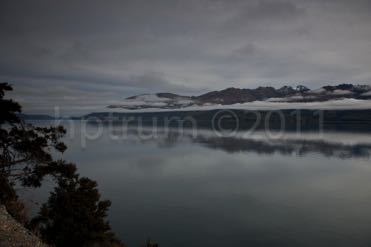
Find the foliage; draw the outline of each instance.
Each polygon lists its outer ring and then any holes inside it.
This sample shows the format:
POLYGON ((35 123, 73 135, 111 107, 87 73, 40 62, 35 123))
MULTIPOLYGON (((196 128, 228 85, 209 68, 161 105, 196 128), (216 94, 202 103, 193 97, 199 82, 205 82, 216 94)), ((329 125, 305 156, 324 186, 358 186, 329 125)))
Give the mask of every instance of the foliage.
POLYGON ((36 127, 30 124, 25 123, 16 115, 22 111, 20 105, 12 100, 4 99, 5 92, 13 89, 8 83, 0 83, 0 107, 1 111, 0 124, 0 175, 11 184, 16 180, 21 181, 23 185, 36 187, 40 186, 44 176, 49 175, 59 176, 66 175, 64 169, 66 169, 68 174, 73 169, 73 165, 60 161, 55 161, 50 153, 54 151, 62 153, 66 150, 65 144, 60 141, 66 131, 63 127, 59 126, 55 127, 36 127))
POLYGON ((56 180, 58 185, 52 193, 47 203, 43 205, 38 216, 29 224, 41 232, 43 238, 49 243, 56 246, 122 246, 111 231, 109 224, 105 220, 108 209, 111 205, 110 201, 101 201, 96 182, 86 178, 80 178, 76 171, 76 166, 63 160, 54 160, 52 153, 63 153, 67 147, 61 140, 66 131, 62 126, 50 127, 37 127, 23 122, 18 116, 21 111, 21 106, 12 100, 4 99, 5 91, 13 90, 9 83, 0 83, 0 204, 4 204, 10 214, 21 222, 26 223, 23 204, 19 202, 14 186, 18 181, 22 186, 33 187, 41 187, 44 176, 50 176, 56 180))
POLYGON ((144 245, 141 246, 143 247, 159 247, 159 245, 155 242, 150 239, 147 239, 146 244, 144 245))
POLYGON ((69 176, 75 172, 75 166, 71 164, 67 164, 63 161, 55 161, 50 153, 53 151, 61 152, 65 151, 66 147, 59 139, 64 135, 65 131, 61 126, 47 128, 35 127, 29 124, 25 124, 18 116, 21 111, 21 106, 16 102, 10 99, 4 99, 5 91, 12 91, 12 86, 7 83, 0 83, 0 203, 4 204, 11 215, 22 223, 26 223, 25 207, 19 200, 14 188, 15 183, 18 181, 25 186, 31 186, 36 187, 41 185, 42 180, 46 175, 61 176, 69 176))
POLYGON ((110 246, 120 243, 111 231, 109 224, 104 220, 107 215, 107 211, 111 204, 110 201, 100 201, 100 195, 97 189, 97 183, 87 178, 80 178, 79 175, 75 175, 71 178, 60 178, 54 192, 52 192, 48 202, 42 206, 39 216, 34 219, 32 223, 38 225, 44 238, 49 243, 55 243, 56 247, 63 246, 110 246))
POLYGON ((18 197, 13 187, 6 177, 2 176, 0 176, 0 205, 2 202, 5 206, 9 214, 13 216, 15 219, 23 224, 27 224, 27 216, 25 208, 23 203, 21 203, 18 199, 18 197))

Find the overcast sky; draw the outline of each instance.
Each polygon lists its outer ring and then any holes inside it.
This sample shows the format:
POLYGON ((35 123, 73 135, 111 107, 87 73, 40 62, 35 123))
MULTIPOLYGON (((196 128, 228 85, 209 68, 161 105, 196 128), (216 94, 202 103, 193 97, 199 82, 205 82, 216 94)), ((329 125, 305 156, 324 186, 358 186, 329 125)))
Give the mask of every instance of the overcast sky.
POLYGON ((371 84, 371 1, 367 0, 200 0, 121 0, 113 1, 103 0, 75 1, 46 0, 0 0, 0 81, 9 81, 15 86, 15 92, 11 95, 23 104, 25 113, 52 113, 54 106, 60 106, 63 113, 72 114, 94 111, 128 96, 142 93, 163 92, 196 95, 212 90, 218 90, 233 86, 247 88, 304 84, 313 89, 324 85, 347 82, 371 84))

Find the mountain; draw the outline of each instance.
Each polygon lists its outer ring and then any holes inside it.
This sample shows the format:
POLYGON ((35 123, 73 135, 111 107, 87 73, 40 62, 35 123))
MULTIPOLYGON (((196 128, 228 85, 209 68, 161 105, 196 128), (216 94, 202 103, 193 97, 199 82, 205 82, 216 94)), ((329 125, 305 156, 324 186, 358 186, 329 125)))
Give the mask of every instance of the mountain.
POLYGON ((24 120, 54 120, 55 118, 49 115, 41 114, 27 114, 21 113, 17 115, 19 116, 18 117, 24 120))
POLYGON ((131 110, 146 109, 150 108, 159 109, 179 109, 194 106, 227 105, 239 104, 256 101, 277 102, 322 102, 331 100, 350 99, 354 99, 367 100, 371 99, 371 86, 366 85, 341 84, 336 86, 325 86, 321 88, 313 90, 301 85, 295 87, 285 86, 277 89, 273 87, 260 87, 253 89, 228 88, 218 91, 213 91, 197 96, 185 96, 169 93, 143 94, 126 98, 118 104, 107 106, 110 108, 118 108, 131 110))
POLYGON ((133 110, 137 109, 154 108, 168 108, 175 109, 190 106, 195 104, 195 101, 190 97, 186 96, 182 96, 170 93, 157 93, 155 94, 143 94, 135 96, 129 97, 122 101, 122 103, 118 105, 111 105, 107 107, 112 108, 121 108, 133 110))

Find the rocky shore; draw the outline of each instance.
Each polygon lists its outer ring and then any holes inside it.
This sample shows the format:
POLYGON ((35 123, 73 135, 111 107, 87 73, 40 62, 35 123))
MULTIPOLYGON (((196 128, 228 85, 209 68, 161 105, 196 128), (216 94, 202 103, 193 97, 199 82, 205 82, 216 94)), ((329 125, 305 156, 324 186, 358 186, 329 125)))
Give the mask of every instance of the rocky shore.
POLYGON ((47 245, 43 244, 41 240, 18 222, 11 216, 8 213, 3 205, 0 205, 0 246, 3 247, 47 247, 47 245))

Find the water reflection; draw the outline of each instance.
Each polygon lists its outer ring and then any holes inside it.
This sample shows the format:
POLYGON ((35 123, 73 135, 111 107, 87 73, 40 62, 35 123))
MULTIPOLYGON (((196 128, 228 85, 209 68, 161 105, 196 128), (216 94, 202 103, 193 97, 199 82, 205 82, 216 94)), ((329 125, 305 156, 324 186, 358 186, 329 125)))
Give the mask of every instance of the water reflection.
MULTIPOLYGON (((304 156, 313 153, 320 154, 326 157, 334 157, 343 159, 358 158, 366 158, 370 157, 371 151, 371 135, 367 134, 337 133, 338 132, 322 133, 284 133, 276 134, 261 132, 250 133, 248 134, 242 132, 231 136, 222 136, 218 133, 205 130, 190 131, 173 129, 169 130, 161 129, 156 129, 156 132, 152 129, 137 129, 133 128, 126 131, 125 138, 134 141, 138 141, 143 143, 150 142, 154 142, 160 147, 170 147, 185 142, 195 143, 211 149, 220 150, 230 153, 251 152, 267 155, 275 154, 304 156)), ((116 135, 120 135, 120 131, 116 129, 111 131, 116 135)))
POLYGON ((157 129, 155 133, 150 129, 144 130, 130 129, 126 131, 114 128, 108 132, 122 138, 112 139, 110 135, 89 142, 86 149, 78 152, 73 147, 71 159, 78 161, 80 172, 98 180, 103 196, 112 200, 113 204, 110 214, 110 220, 116 232, 131 246, 138 246, 139 241, 148 237, 155 238, 163 247, 172 246, 263 246, 267 247, 284 246, 345 246, 369 246, 371 227, 371 166, 369 165, 370 139, 368 135, 347 133, 303 133, 299 135, 295 133, 285 133, 281 136, 258 132, 249 134, 239 132, 235 137, 219 136, 209 130, 188 131, 157 129))
MULTIPOLYGON (((130 246, 139 246, 149 236, 159 242, 161 247, 252 246, 277 247, 316 246, 320 247, 337 246, 371 246, 371 175, 370 156, 371 136, 367 134, 341 133, 281 133, 238 133, 234 136, 221 136, 209 130, 193 131, 170 129, 145 130, 112 128, 105 127, 100 138, 88 140, 85 148, 81 147, 80 133, 77 128, 75 138, 67 139, 68 149, 63 158, 77 163, 80 173, 97 181, 103 198, 111 200, 113 204, 109 213, 109 219, 116 233, 130 246)), ((89 129, 93 134, 95 129, 89 129)))

